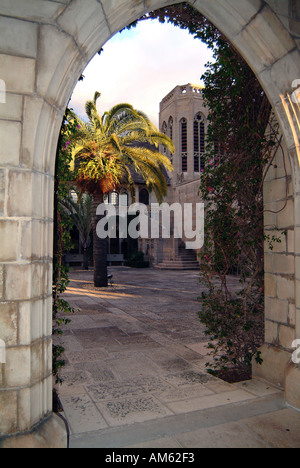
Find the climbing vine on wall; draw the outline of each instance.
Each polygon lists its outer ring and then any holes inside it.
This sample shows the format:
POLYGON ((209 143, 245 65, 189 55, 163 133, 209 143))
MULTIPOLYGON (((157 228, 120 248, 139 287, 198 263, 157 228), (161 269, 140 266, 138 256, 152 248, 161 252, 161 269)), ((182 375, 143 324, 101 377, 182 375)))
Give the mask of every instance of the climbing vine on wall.
MULTIPOLYGON (((63 259, 64 252, 72 249, 72 243, 70 235, 70 231, 72 227, 72 218, 68 216, 60 203, 61 200, 68 197, 71 186, 70 186, 73 176, 69 169, 72 158, 71 147, 70 141, 77 130, 76 126, 72 121, 69 110, 67 108, 64 118, 59 137, 56 160, 55 182, 54 199, 54 234, 53 277, 53 285, 52 289, 53 295, 53 335, 62 335, 62 326, 67 324, 71 321, 63 316, 72 314, 74 310, 62 296, 69 284, 68 267, 64 264, 63 259)), ((62 383, 60 372, 65 363, 62 357, 64 349, 61 345, 53 344, 53 374, 56 379, 56 383, 62 383)))
MULTIPOLYGON (((279 129, 266 96, 253 72, 228 42, 219 37, 214 49, 215 63, 207 64, 207 70, 203 77, 205 85, 203 93, 205 102, 210 110, 205 167, 201 179, 200 191, 206 204, 206 236, 204 249, 202 253, 202 280, 209 291, 202 294, 202 309, 200 313, 200 319, 206 326, 211 341, 210 346, 213 361, 209 366, 210 372, 226 376, 231 369, 246 376, 251 374, 251 365, 253 358, 261 364, 259 348, 264 342, 264 241, 267 240, 264 234, 264 224, 263 183, 268 166, 271 165, 280 146, 279 129), (228 280, 234 272, 240 279, 238 288, 232 288, 228 280)), ((280 236, 272 241, 280 240, 280 236)))
POLYGON ((233 369, 247 376, 251 371, 252 358, 261 363, 259 348, 264 341, 264 241, 272 248, 275 241, 280 243, 283 233, 271 238, 264 235, 263 212, 263 182, 268 169, 273 163, 277 151, 282 148, 279 130, 267 97, 253 72, 235 49, 210 22, 190 5, 184 2, 154 11, 142 17, 139 21, 158 18, 161 23, 169 22, 190 32, 195 38, 203 41, 214 52, 214 62, 208 64, 203 79, 205 86, 203 93, 205 103, 210 112, 206 154, 204 158, 205 168, 202 173, 199 196, 206 202, 205 245, 201 255, 201 283, 205 285, 206 292, 202 294, 200 319, 206 326, 206 332, 210 339, 211 360, 208 365, 210 372, 221 376, 233 369), (237 288, 231 289, 228 279, 234 272, 241 279, 237 288))

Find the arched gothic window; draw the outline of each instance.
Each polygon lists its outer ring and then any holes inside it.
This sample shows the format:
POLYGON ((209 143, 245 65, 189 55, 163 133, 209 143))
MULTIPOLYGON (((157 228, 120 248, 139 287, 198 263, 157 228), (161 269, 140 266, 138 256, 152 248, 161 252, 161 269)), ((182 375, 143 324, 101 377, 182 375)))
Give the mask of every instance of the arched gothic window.
POLYGON ((141 189, 139 193, 139 203, 143 204, 147 206, 149 205, 149 193, 147 189, 141 189))
POLYGON ((120 193, 119 198, 119 205, 124 207, 125 205, 127 208, 128 204, 128 193, 124 191, 120 193))
POLYGON ((169 127, 169 136, 172 141, 173 139, 173 118, 171 117, 170 116, 168 125, 169 127))
POLYGON ((115 191, 108 194, 108 193, 104 195, 103 200, 105 204, 110 204, 117 207, 120 206, 128 206, 128 194, 126 191, 122 191, 119 195, 119 193, 115 191))
POLYGON ((204 116, 199 112, 194 119, 194 172, 201 172, 204 168, 204 163, 203 158, 205 151, 205 121, 204 116))
POLYGON ((111 195, 110 199, 110 203, 114 206, 119 206, 119 194, 116 192, 112 192, 111 195))
MULTIPOLYGON (((167 135, 167 129, 168 131, 167 124, 164 120, 162 127, 162 133, 166 135, 167 135)), ((167 152, 167 150, 165 146, 163 146, 163 151, 165 155, 167 152)))
POLYGON ((188 169, 187 162, 187 153, 188 149, 187 144, 187 121, 184 117, 180 122, 180 130, 181 150, 181 172, 186 173, 188 169))

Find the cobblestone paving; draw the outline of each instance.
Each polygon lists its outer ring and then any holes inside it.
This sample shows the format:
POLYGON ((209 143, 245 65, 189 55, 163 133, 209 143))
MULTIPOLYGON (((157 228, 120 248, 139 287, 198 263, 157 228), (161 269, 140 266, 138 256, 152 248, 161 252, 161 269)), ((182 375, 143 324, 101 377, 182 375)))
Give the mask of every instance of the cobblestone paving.
MULTIPOLYGON (((194 271, 175 271, 139 270, 123 267, 113 267, 109 270, 114 274, 114 286, 106 288, 94 288, 92 271, 73 271, 70 276, 71 280, 65 299, 76 308, 76 313, 70 317, 72 322, 64 328, 64 335, 57 339, 65 348, 66 365, 62 373, 63 385, 58 387, 59 394, 72 434, 81 433, 160 418, 182 412, 181 408, 196 405, 200 398, 229 390, 229 386, 208 375, 205 371, 207 338, 198 316, 200 305, 198 299, 203 289, 199 281, 199 273, 194 271)), ((238 279, 232 278, 233 286, 238 279)))

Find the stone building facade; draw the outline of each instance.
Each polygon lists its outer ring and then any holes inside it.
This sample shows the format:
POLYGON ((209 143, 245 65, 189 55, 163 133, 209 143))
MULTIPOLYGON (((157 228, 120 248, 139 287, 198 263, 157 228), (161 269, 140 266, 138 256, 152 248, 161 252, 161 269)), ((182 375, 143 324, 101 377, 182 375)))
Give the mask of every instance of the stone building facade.
POLYGON ((172 187, 175 188, 183 184, 192 182, 199 179, 203 165, 201 158, 201 154, 205 153, 205 135, 207 131, 207 127, 208 109, 204 107, 202 92, 202 87, 198 85, 186 84, 174 88, 160 103, 160 113, 159 118, 161 131, 166 134, 173 140, 176 150, 173 156, 169 155, 172 160, 174 168, 174 172, 170 174, 172 187))
MULTIPOLYGON (((67 103, 80 75, 91 59, 114 34, 147 12, 179 1, 169 0, 0 0, 0 70, 1 90, 0 117, 0 235, 1 239, 0 262, 0 338, 5 344, 5 362, 0 363, 0 427, 1 447, 30 446, 58 447, 66 445, 67 437, 64 425, 52 412, 52 289, 53 190, 56 149, 59 132, 67 103)), ((300 0, 187 0, 216 25, 234 45, 256 74, 268 96, 281 127, 288 155, 287 176, 283 173, 281 160, 265 182, 265 204, 270 208, 266 215, 272 217, 272 226, 287 231, 285 242, 266 255, 266 297, 265 301, 266 335, 262 355, 265 364, 253 371, 260 377, 281 387, 285 393, 286 403, 300 409, 300 367, 292 358, 294 340, 300 339, 300 115, 297 89, 300 77, 300 0), (286 181, 288 181, 288 201, 286 204, 286 181)))
MULTIPOLYGON (((202 92, 202 87, 198 85, 186 84, 177 86, 160 101, 159 130, 172 139, 176 152, 172 154, 161 146, 160 151, 172 161, 174 170, 168 174, 168 194, 164 201, 170 206, 180 203, 183 211, 184 203, 193 204, 193 216, 192 229, 196 230, 196 215, 195 204, 201 202, 198 193, 203 162, 202 156, 205 151, 205 138, 208 122, 208 109, 204 107, 202 92)), ((150 259, 153 266, 161 268, 181 269, 198 268, 197 252, 185 252, 185 243, 190 240, 185 237, 184 231, 182 237, 174 237, 174 232, 171 231, 170 239, 146 239, 140 241, 140 248, 150 259)), ((157 203, 154 195, 150 195, 150 203, 157 203)))

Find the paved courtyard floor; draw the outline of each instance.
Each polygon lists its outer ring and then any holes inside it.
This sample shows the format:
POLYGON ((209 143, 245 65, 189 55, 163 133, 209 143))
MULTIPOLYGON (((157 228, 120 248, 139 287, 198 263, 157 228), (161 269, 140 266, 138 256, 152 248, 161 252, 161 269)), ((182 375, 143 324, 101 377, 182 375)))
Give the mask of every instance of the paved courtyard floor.
MULTIPOLYGON (((108 270, 114 275, 114 286, 107 288, 93 288, 93 271, 72 270, 70 285, 64 297, 76 309, 76 313, 70 317, 71 323, 64 327, 64 335, 57 339, 65 348, 64 358, 67 362, 62 373, 63 383, 58 389, 64 416, 68 422, 70 433, 70 447, 129 448, 148 448, 282 447, 300 447, 300 413, 286 406, 281 391, 257 380, 235 384, 228 384, 207 374, 205 367, 207 360, 206 335, 198 317, 200 305, 197 299, 203 289, 197 271, 180 271, 140 270, 123 267, 112 267, 108 270)), ((238 287, 237 278, 232 278, 232 287, 238 287)))

